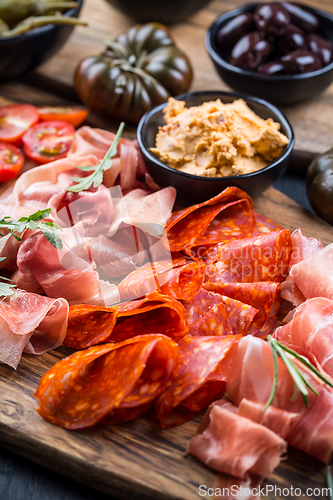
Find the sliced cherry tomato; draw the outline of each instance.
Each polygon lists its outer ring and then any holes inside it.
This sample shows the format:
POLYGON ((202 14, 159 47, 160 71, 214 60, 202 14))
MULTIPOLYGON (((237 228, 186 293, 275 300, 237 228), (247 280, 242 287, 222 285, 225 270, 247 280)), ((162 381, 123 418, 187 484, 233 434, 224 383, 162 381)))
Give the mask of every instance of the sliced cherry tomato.
POLYGON ((76 107, 46 107, 38 108, 39 116, 41 121, 64 121, 71 124, 75 127, 78 127, 86 118, 88 114, 88 110, 84 108, 78 106, 76 107))
POLYGON ((54 161, 61 158, 65 157, 74 139, 75 134, 75 130, 72 125, 62 121, 55 121, 51 122, 42 122, 32 127, 26 132, 22 138, 26 155, 38 164, 42 164, 54 161))
POLYGON ((24 163, 24 157, 21 151, 17 147, 12 144, 6 143, 0 143, 0 182, 6 182, 14 178, 18 174, 22 167, 24 163))
POLYGON ((39 121, 39 116, 37 108, 35 106, 28 104, 16 104, 14 105, 10 105, 0 108, 0 141, 5 142, 14 143, 18 142, 25 132, 39 121))

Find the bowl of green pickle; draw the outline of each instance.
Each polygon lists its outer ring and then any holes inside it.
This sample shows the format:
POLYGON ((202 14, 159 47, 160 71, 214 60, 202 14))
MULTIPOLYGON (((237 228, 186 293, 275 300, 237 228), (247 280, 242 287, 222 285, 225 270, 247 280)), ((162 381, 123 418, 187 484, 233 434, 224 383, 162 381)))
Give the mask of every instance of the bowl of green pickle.
POLYGON ((78 18, 84 0, 0 0, 0 80, 8 80, 16 78, 34 69, 57 53, 67 40, 76 25, 87 25, 78 18))

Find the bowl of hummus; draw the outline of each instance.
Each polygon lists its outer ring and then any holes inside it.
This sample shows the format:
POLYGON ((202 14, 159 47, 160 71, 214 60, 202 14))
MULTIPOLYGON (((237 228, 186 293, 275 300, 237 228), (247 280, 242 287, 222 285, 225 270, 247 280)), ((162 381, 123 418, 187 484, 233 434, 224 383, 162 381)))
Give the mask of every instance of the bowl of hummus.
POLYGON ((294 135, 290 124, 282 112, 273 105, 263 100, 231 92, 206 91, 189 93, 169 99, 167 103, 157 106, 144 115, 138 126, 137 133, 138 143, 149 172, 157 184, 162 187, 170 185, 176 187, 178 195, 177 200, 181 204, 198 203, 221 192, 227 186, 235 185, 246 191, 254 198, 258 196, 281 176, 287 168, 294 143, 294 135))

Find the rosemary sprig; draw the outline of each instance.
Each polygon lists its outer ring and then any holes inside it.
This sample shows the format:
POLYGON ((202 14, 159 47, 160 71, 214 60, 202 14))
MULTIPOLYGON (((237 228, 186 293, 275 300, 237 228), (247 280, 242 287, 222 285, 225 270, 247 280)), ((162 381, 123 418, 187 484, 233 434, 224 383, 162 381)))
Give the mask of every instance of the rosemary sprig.
POLYGON ((111 158, 114 157, 117 151, 117 145, 119 141, 125 125, 122 121, 119 127, 117 133, 113 142, 102 161, 102 162, 94 166, 78 166, 77 168, 85 172, 93 171, 91 175, 82 178, 80 177, 74 177, 70 179, 76 184, 70 186, 65 190, 77 193, 81 191, 87 190, 93 185, 96 189, 103 181, 103 172, 109 169, 112 165, 111 158))
MULTIPOLYGON (((17 241, 21 241, 22 239, 19 235, 26 229, 34 230, 38 229, 42 231, 47 240, 57 249, 62 249, 63 245, 61 238, 56 230, 61 230, 60 227, 52 222, 39 222, 43 219, 50 215, 52 209, 48 208, 48 209, 39 210, 27 217, 22 217, 18 220, 10 220, 9 215, 0 220, 0 228, 7 228, 17 241)), ((0 233, 0 237, 4 235, 0 233)))
POLYGON ((284 363, 293 379, 295 386, 295 390, 291 400, 295 399, 298 389, 300 392, 306 407, 309 407, 308 394, 309 394, 308 389, 310 389, 315 395, 319 395, 315 388, 307 381, 291 358, 287 354, 292 356, 299 361, 311 371, 320 379, 333 388, 333 383, 317 370, 308 359, 289 348, 270 336, 267 338, 271 348, 274 361, 274 375, 272 389, 270 396, 266 404, 263 408, 264 412, 274 399, 276 393, 278 380, 278 364, 277 357, 280 357, 284 363))
POLYGON ((326 477, 327 485, 329 489, 329 500, 333 500, 333 480, 332 476, 331 467, 330 465, 327 465, 327 470, 326 477))

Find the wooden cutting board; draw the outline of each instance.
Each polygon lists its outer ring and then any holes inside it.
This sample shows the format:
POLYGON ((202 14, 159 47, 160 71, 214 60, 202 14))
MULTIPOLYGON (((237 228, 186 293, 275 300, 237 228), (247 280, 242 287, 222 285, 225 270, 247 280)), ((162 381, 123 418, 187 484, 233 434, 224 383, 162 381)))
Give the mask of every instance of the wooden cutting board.
MULTIPOLYGON (((37 403, 33 395, 41 377, 52 365, 71 351, 64 347, 38 357, 25 354, 16 372, 9 367, 0 364, 0 443, 16 453, 118 499, 145 499, 162 500, 166 499, 193 500, 199 498, 199 486, 213 487, 217 474, 191 456, 184 456, 188 440, 195 434, 200 418, 173 429, 161 430, 153 412, 136 421, 120 425, 106 427, 98 426, 86 430, 71 432, 48 423, 36 413, 37 403)), ((300 226, 306 235, 320 238, 325 245, 333 241, 333 228, 272 187, 256 201, 256 209, 262 214, 293 230, 300 226)), ((282 493, 282 488, 300 487, 305 496, 306 488, 325 487, 325 466, 315 459, 296 450, 288 449, 288 456, 265 483, 281 488, 281 494, 269 493, 267 497, 271 499, 290 498, 282 493)), ((282 317, 286 310, 286 302, 283 308, 282 317)))

